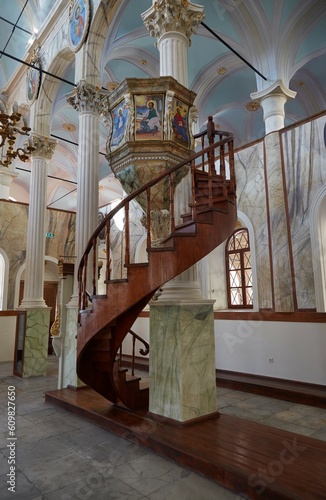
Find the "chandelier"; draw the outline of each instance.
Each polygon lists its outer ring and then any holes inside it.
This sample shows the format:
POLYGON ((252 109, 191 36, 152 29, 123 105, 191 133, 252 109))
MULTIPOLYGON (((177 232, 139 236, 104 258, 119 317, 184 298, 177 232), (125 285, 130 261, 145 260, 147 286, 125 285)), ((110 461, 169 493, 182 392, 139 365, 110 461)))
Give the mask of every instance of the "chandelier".
POLYGON ((24 136, 28 136, 31 129, 27 126, 27 122, 23 118, 23 126, 18 125, 22 117, 22 116, 18 111, 18 107, 16 103, 13 106, 12 114, 10 115, 5 113, 4 107, 0 102, 0 144, 1 154, 0 165, 4 167, 8 167, 12 164, 13 160, 17 157, 24 162, 28 160, 31 154, 36 148, 32 146, 32 140, 29 136, 28 144, 23 148, 19 148, 15 149, 15 144, 18 134, 24 136))

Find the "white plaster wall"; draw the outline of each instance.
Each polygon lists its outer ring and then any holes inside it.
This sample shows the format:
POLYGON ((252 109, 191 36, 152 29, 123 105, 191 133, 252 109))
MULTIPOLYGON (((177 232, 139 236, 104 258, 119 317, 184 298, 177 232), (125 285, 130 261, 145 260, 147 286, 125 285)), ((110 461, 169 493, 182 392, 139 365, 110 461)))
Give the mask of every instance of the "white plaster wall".
POLYGON ((326 325, 317 323, 304 323, 220 320, 215 320, 215 327, 216 368, 221 369, 298 381, 326 385, 326 325), (269 358, 274 359, 273 363, 269 363, 269 358))
POLYGON ((14 360, 14 352, 15 342, 16 326, 17 316, 0 316, 0 343, 1 347, 0 352, 0 362, 8 362, 14 360))
MULTIPOLYGON (((149 343, 149 318, 143 317, 139 317, 132 326, 131 329, 148 343, 149 343)), ((132 354, 132 336, 128 334, 123 342, 122 349, 123 354, 130 355, 132 354)), ((135 350, 135 356, 142 357, 139 353, 139 349, 144 348, 143 344, 136 339, 135 350)))
MULTIPOLYGON (((216 368, 219 369, 304 382, 325 385, 326 381, 326 325, 321 323, 303 323, 256 321, 215 320, 215 334, 216 368), (269 364, 269 358, 273 358, 274 362, 269 364)), ((148 341, 149 335, 149 318, 138 318, 132 328, 138 334, 148 341)), ((124 343, 124 354, 131 354, 131 338, 124 343)))

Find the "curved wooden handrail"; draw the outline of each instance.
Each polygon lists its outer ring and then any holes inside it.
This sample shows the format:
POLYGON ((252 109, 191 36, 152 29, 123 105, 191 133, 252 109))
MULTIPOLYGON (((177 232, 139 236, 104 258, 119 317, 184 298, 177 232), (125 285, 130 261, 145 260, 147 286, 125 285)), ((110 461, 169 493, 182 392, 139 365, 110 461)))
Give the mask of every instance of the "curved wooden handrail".
MULTIPOLYGON (((173 186, 175 172, 184 167, 189 166, 192 173, 192 195, 191 204, 194 219, 196 219, 195 186, 195 182, 194 178, 195 172, 207 170, 209 179, 215 172, 215 163, 218 158, 221 162, 221 171, 220 175, 224 182, 223 195, 227 199, 227 191, 226 184, 232 184, 232 190, 235 191, 235 179, 233 149, 233 135, 227 132, 213 129, 214 123, 209 116, 207 130, 195 135, 195 139, 201 138, 203 147, 206 136, 210 144, 186 159, 181 161, 169 169, 162 172, 143 186, 139 188, 125 198, 112 210, 106 216, 100 223, 94 231, 89 240, 80 262, 78 269, 79 295, 78 307, 79 313, 87 307, 89 296, 96 295, 97 291, 96 282, 96 268, 97 264, 96 255, 96 243, 99 235, 106 227, 106 244, 107 252, 110 248, 110 227, 111 221, 114 217, 121 209, 125 209, 128 220, 129 203, 140 195, 146 192, 147 200, 147 233, 148 250, 150 247, 150 231, 149 227, 150 217, 150 189, 165 178, 170 178, 170 186, 173 186), (88 263, 93 266, 92 279, 93 288, 92 294, 88 294, 86 287, 86 280, 88 263), (224 160, 227 155, 229 159, 230 171, 230 180, 227 181, 225 175, 225 165, 224 160), (91 264, 88 257, 93 248, 93 259, 91 264), (214 136, 219 136, 219 140, 214 143, 214 136), (227 144, 228 150, 225 154, 225 147, 227 144), (217 149, 218 154, 214 153, 217 149), (200 160, 199 164, 195 162, 200 160)), ((173 200, 174 192, 172 187, 170 197, 170 205, 173 209, 171 216, 172 223, 171 227, 174 231, 174 209, 173 200)), ((126 245, 125 265, 129 265, 129 244, 126 245)), ((212 199, 212 182, 210 185, 210 199, 212 199)), ((108 271, 106 282, 110 279, 108 271)), ((129 229, 124 237, 129 236, 129 229)))
MULTIPOLYGON (((140 347, 139 352, 142 356, 146 356, 149 354, 150 348, 150 347, 147 341, 146 341, 132 330, 131 329, 127 332, 132 336, 132 345, 131 366, 131 375, 134 376, 135 366, 135 343, 137 339, 140 342, 144 345, 145 349, 141 348, 140 347)), ((122 344, 120 347, 119 357, 119 361, 121 367, 122 365, 122 344)))
POLYGON ((131 409, 143 409, 148 407, 149 389, 139 384, 140 378, 128 376, 125 368, 121 369, 119 362, 122 358, 122 343, 129 332, 132 336, 132 375, 134 374, 136 341, 143 342, 144 347, 139 351, 143 356, 148 353, 148 344, 130 329, 140 313, 158 291, 162 285, 192 266, 224 241, 233 229, 236 221, 236 205, 233 136, 227 132, 216 130, 212 118, 209 117, 207 129, 194 137, 202 142, 198 145, 199 151, 165 171, 128 196, 103 219, 90 238, 78 268, 79 296, 78 302, 77 372, 80 379, 115 404, 121 404, 131 409), (136 257, 136 247, 140 234, 146 243, 147 255, 141 258, 136 257), (142 212, 139 217, 130 219, 131 202, 138 202, 142 212), (123 214, 124 221, 123 228, 119 229, 114 218, 119 212, 123 214), (106 253, 106 267, 99 264, 99 249, 106 253), (230 166, 230 176, 226 174, 226 157, 230 166))

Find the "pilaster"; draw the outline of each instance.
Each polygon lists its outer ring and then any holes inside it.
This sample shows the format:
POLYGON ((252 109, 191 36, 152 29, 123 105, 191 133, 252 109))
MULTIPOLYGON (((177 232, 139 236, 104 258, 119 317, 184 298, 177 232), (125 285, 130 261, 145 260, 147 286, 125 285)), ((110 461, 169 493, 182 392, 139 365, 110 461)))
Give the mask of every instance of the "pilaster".
POLYGON ((2 167, 0 165, 0 199, 4 199, 8 201, 10 193, 10 188, 11 184, 15 177, 19 176, 18 175, 15 171, 10 168, 2 167))

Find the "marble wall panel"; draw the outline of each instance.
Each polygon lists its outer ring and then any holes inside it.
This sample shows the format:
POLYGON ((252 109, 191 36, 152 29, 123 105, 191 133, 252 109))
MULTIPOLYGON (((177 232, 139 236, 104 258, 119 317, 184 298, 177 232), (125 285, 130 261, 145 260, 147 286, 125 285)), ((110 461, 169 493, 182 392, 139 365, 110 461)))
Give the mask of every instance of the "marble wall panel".
POLYGON ((315 293, 313 273, 312 252, 310 236, 310 227, 309 216, 312 202, 317 193, 326 182, 325 156, 326 150, 324 138, 324 132, 326 124, 326 116, 317 119, 292 129, 282 134, 282 141, 284 152, 284 165, 291 237, 297 302, 299 308, 315 308, 315 293))
POLYGON ((271 235, 271 253, 273 269, 274 300, 276 311, 290 312, 294 310, 294 292, 291 268, 291 262, 288 235, 288 229, 286 213, 286 206, 282 170, 282 162, 280 138, 279 133, 275 132, 266 136, 265 141, 266 167, 266 180, 268 193, 269 215, 269 219, 271 235))
POLYGON ((258 288, 258 303, 260 308, 271 308, 273 304, 272 297, 272 288, 268 231, 267 220, 267 211, 265 181, 263 141, 261 141, 237 152, 235 156, 235 168, 237 187, 237 206, 250 220, 253 226, 254 230, 255 241, 250 243, 255 244, 256 252, 256 265, 258 288))

